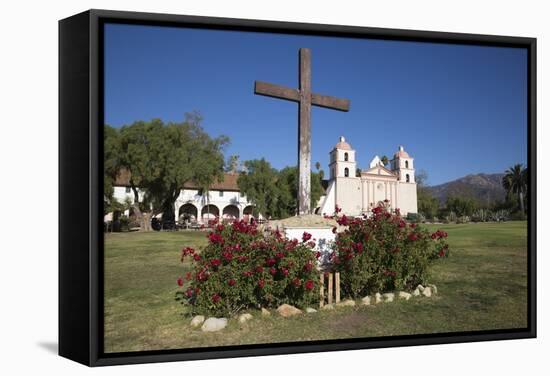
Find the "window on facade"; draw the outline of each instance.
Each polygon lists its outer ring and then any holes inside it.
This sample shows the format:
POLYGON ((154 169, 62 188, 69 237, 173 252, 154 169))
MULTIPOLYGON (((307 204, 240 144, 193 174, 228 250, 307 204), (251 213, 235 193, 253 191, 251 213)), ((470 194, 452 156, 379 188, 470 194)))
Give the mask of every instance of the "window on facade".
POLYGON ((406 182, 409 183, 410 182, 410 178, 409 174, 406 174, 406 182))
POLYGON ((219 193, 219 197, 223 197, 224 195, 224 191, 220 190, 219 193))
POLYGON ((349 177, 349 170, 350 169, 346 168, 345 167, 344 172, 345 177, 349 177))
POLYGON ((125 190, 126 193, 131 193, 131 187, 126 187, 125 190))
POLYGON ((345 154, 344 152, 344 161, 348 161, 348 157, 349 158, 347 151, 345 154))
POLYGON ((409 162, 407 161, 405 161, 405 168, 407 168, 408 170, 409 166, 409 162))

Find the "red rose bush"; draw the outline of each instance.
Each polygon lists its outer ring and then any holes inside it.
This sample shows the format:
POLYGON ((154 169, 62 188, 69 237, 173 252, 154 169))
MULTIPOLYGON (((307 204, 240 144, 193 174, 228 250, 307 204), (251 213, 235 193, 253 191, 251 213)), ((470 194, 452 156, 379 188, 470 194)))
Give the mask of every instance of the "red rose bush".
POLYGON ((407 223, 401 216, 398 209, 392 213, 387 204, 374 207, 371 215, 358 218, 339 216, 337 210, 334 217, 340 226, 347 226, 346 230, 337 234, 334 250, 331 259, 333 269, 340 272, 341 287, 344 294, 355 298, 370 294, 401 289, 410 290, 415 288, 418 284, 426 282, 429 267, 436 259, 449 256, 449 249, 446 241, 447 233, 441 230, 431 233, 426 229, 414 224, 407 223))
POLYGON ((318 300, 319 296, 318 290, 319 272, 316 266, 316 253, 311 250, 316 245, 310 234, 304 233, 302 241, 286 239, 279 231, 261 233, 254 224, 248 224, 242 221, 237 221, 230 224, 215 224, 208 234, 208 244, 200 253, 189 247, 182 249, 181 261, 188 259, 193 263, 192 271, 185 276, 185 280, 180 277, 176 282, 183 290, 184 300, 191 305, 193 314, 216 315, 232 315, 243 309, 254 307, 275 307, 284 303, 302 307, 318 300))

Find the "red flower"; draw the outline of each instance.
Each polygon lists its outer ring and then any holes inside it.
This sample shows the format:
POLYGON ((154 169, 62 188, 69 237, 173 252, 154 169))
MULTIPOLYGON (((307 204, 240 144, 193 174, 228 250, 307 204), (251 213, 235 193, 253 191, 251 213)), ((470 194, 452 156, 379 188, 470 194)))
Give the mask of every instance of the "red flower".
POLYGON ((270 267, 270 271, 269 271, 271 275, 275 275, 277 273, 277 269, 276 269, 272 267, 271 269, 270 267))
POLYGON ((186 280, 188 280, 188 281, 192 279, 192 274, 191 272, 187 272, 186 275, 186 280))
POLYGON ((211 261, 211 265, 215 267, 220 265, 221 264, 221 260, 216 258, 217 259, 212 259, 211 261))
POLYGON ((180 276, 177 280, 177 282, 178 286, 182 287, 184 283, 183 280, 182 276, 181 278, 180 276))
POLYGON ((265 281, 262 279, 261 278, 258 282, 258 286, 262 289, 263 289, 265 285, 265 281))
POLYGON ((290 271, 286 268, 282 268, 281 271, 282 273, 285 277, 288 276, 289 272, 290 271))
POLYGON ((236 283, 237 282, 233 279, 229 279, 228 284, 230 286, 234 286, 236 283))
POLYGON ((412 241, 416 241, 418 238, 417 234, 413 233, 412 233, 408 235, 408 239, 412 241))
POLYGON ((276 260, 274 258, 270 258, 266 260, 266 264, 269 266, 272 266, 276 264, 276 260))
POLYGON ((332 229, 332 233, 336 234, 337 230, 337 227, 333 227, 332 229))
POLYGON ((308 272, 312 270, 313 266, 310 262, 307 262, 304 266, 304 270, 308 272))
POLYGON ((247 272, 243 272, 243 276, 248 277, 250 277, 253 273, 249 271, 245 271, 247 272))
POLYGON ((311 280, 307 280, 309 281, 306 281, 305 285, 304 285, 307 290, 312 290, 314 287, 314 282, 311 280))
POLYGON ((263 267, 259 266, 258 265, 255 269, 255 272, 258 273, 262 273, 263 271, 263 267))
POLYGON ((302 241, 305 242, 311 239, 312 235, 310 233, 304 232, 302 236, 302 241))
POLYGON ((321 256, 321 252, 319 251, 317 251, 315 255, 315 256, 318 260, 321 256))
POLYGON ((214 244, 221 244, 223 243, 223 239, 221 235, 217 233, 211 232, 208 236, 210 242, 214 244))
POLYGON ((225 260, 229 262, 232 260, 233 256, 234 255, 230 252, 227 251, 222 253, 222 258, 223 256, 225 260))
POLYGON ((195 253, 193 257, 195 261, 200 261, 201 258, 200 255, 196 254, 195 253))
POLYGON ((216 293, 212 295, 212 302, 216 304, 217 303, 221 300, 221 298, 219 294, 216 293))
POLYGON ((348 217, 345 215, 342 216, 342 217, 337 220, 337 222, 338 224, 343 226, 347 226, 349 223, 348 217))
POLYGON ((275 257, 280 259, 284 258, 284 253, 280 252, 276 254, 275 257))
POLYGON ((438 256, 441 257, 445 256, 445 249, 443 248, 439 251, 438 256))
POLYGON ((193 297, 194 291, 191 287, 187 289, 186 292, 186 296, 190 298, 192 295, 193 297))

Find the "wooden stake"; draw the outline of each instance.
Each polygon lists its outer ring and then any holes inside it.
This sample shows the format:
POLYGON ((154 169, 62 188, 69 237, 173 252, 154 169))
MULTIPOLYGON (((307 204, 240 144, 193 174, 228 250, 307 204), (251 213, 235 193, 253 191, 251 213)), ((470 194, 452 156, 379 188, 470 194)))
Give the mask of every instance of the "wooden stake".
POLYGON ((320 299, 319 306, 321 309, 324 305, 324 275, 325 274, 321 273, 320 278, 320 299))
POLYGON ((335 299, 336 303, 339 303, 340 301, 340 276, 339 272, 336 272, 335 275, 335 299))
POLYGON ((329 273, 328 286, 328 304, 332 304, 333 296, 333 273, 329 273))

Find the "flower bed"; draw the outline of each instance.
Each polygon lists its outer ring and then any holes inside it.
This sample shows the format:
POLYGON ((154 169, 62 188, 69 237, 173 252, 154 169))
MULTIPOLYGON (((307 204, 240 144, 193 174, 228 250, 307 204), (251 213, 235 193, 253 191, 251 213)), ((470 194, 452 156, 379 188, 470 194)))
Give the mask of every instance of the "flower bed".
POLYGON ((315 266, 317 254, 311 251, 316 244, 309 234, 304 233, 302 241, 285 239, 280 232, 274 231, 267 234, 260 233, 254 224, 238 221, 231 224, 217 224, 207 235, 210 242, 200 253, 191 248, 183 248, 181 259, 191 258, 194 269, 178 279, 178 285, 183 288, 183 299, 192 306, 192 314, 225 315, 232 315, 240 310, 255 307, 275 307, 284 303, 304 307, 318 299, 318 290, 319 272, 315 266))
POLYGON ((441 230, 431 233, 426 229, 413 223, 409 224, 402 218, 398 210, 392 213, 387 203, 374 208, 370 217, 352 218, 334 215, 339 225, 348 227, 345 231, 338 233, 332 258, 333 269, 340 272, 341 288, 345 295, 355 298, 374 293, 404 289, 411 290, 416 286, 426 282, 429 265, 439 258, 448 257, 449 251, 448 245, 445 240, 447 233, 441 230))

